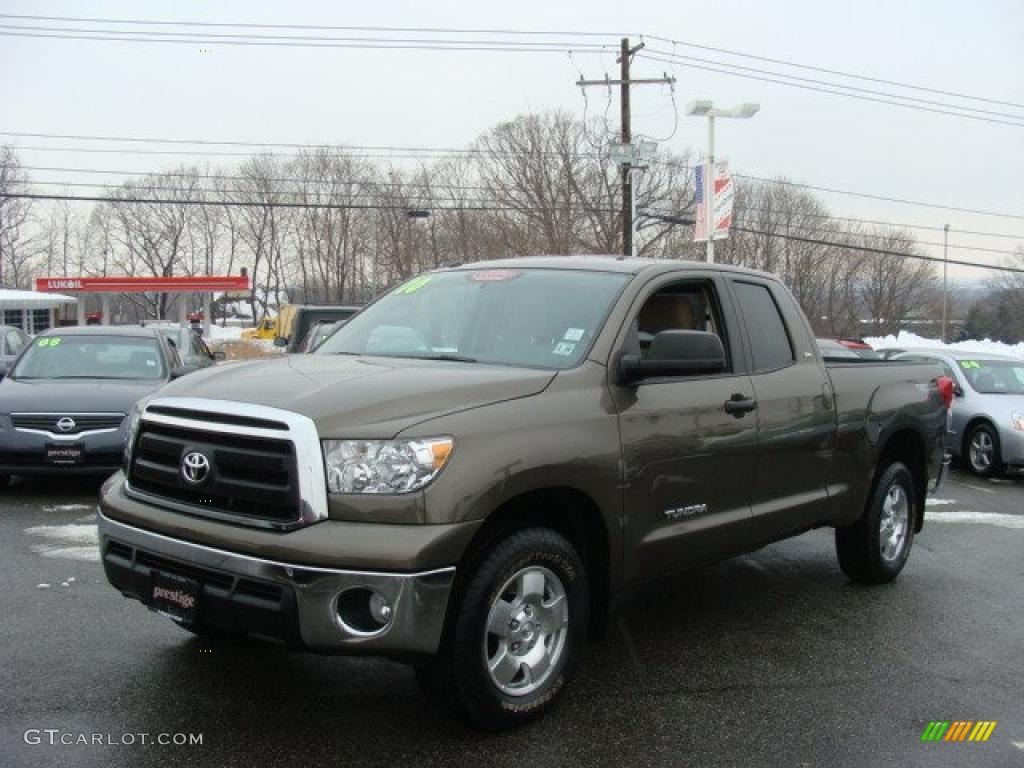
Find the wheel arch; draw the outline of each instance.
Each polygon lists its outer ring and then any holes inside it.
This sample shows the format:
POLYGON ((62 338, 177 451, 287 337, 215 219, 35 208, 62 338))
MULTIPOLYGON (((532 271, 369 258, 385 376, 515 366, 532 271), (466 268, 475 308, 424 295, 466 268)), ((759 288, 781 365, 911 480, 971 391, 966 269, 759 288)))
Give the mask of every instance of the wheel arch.
POLYGON ((928 479, 928 463, 925 439, 916 429, 905 427, 895 431, 886 437, 882 443, 868 499, 872 498, 879 478, 888 466, 897 461, 904 464, 910 472, 914 482, 915 502, 913 513, 915 533, 920 532, 923 525, 928 479))
POLYGON ((611 542, 605 519, 598 504, 585 492, 569 486, 549 486, 524 491, 506 500, 490 513, 469 544, 462 562, 467 563, 514 531, 530 527, 544 527, 554 530, 566 538, 576 549, 585 564, 590 595, 590 615, 588 624, 591 634, 601 636, 606 629, 612 586, 611 542))

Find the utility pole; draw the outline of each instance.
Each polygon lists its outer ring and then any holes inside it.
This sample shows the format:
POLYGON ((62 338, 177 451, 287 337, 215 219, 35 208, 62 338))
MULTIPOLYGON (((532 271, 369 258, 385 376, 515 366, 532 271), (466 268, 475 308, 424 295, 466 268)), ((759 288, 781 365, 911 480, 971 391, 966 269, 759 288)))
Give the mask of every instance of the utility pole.
MULTIPOLYGON (((620 108, 621 142, 624 146, 629 146, 631 142, 630 70, 631 58, 634 52, 630 47, 628 38, 623 38, 621 42, 620 55, 620 108)), ((623 225, 622 235, 623 241, 623 256, 633 256, 634 220, 632 173, 631 164, 625 163, 621 165, 622 185, 623 225)), ((636 47, 639 51, 643 43, 636 47)))
POLYGON ((622 185, 622 254, 628 257, 634 255, 635 225, 635 214, 632 173, 635 169, 643 167, 632 154, 630 87, 634 85, 646 84, 675 85, 675 78, 666 75, 659 78, 631 79, 630 66, 632 57, 644 47, 643 42, 631 47, 629 37, 621 39, 619 59, 620 67, 620 78, 616 80, 606 77, 601 80, 587 80, 582 78, 576 82, 580 88, 595 86, 610 87, 614 85, 620 85, 620 142, 626 154, 624 161, 620 162, 622 185))
POLYGON ((944 233, 943 252, 943 280, 942 303, 941 340, 944 343, 948 343, 947 325, 948 299, 948 278, 947 274, 948 268, 948 236, 950 227, 948 223, 943 226, 944 233))

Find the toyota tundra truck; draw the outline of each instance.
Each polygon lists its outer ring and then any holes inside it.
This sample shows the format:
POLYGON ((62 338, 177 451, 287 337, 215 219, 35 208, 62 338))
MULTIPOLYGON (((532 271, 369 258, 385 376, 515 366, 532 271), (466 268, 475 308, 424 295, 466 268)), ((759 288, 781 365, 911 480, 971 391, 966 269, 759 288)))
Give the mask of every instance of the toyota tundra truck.
POLYGON ((447 267, 408 280, 365 308, 312 354, 209 369, 171 383, 138 405, 131 417, 123 469, 102 488, 98 525, 103 568, 113 587, 198 635, 263 638, 314 653, 379 655, 409 662, 429 699, 489 730, 509 728, 537 716, 555 700, 623 590, 663 576, 738 555, 818 527, 834 527, 839 567, 852 581, 881 584, 899 575, 925 520, 925 495, 943 480, 951 384, 933 363, 822 359, 807 321, 787 288, 773 275, 722 265, 608 257, 534 257, 447 267))

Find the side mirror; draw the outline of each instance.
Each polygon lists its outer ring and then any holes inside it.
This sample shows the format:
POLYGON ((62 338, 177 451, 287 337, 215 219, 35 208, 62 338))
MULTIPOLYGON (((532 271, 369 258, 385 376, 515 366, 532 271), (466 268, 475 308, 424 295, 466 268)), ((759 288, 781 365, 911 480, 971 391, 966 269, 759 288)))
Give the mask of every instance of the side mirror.
POLYGON ((220 350, 212 351, 211 359, 215 361, 222 361, 226 360, 226 355, 224 351, 220 350))
POLYGON ((278 336, 274 338, 273 343, 275 347, 286 347, 288 343, 288 339, 282 336, 278 336))
POLYGON ((954 381, 953 388, 954 396, 959 397, 964 397, 964 391, 962 386, 954 381))
POLYGON ((185 364, 174 368, 170 371, 170 379, 176 379, 182 377, 198 370, 198 366, 189 364, 185 364))
POLYGON ((631 353, 620 357, 618 368, 618 381, 620 385, 630 385, 644 379, 671 376, 721 373, 727 368, 724 348, 720 339, 716 334, 702 331, 666 330, 655 334, 645 359, 631 353))

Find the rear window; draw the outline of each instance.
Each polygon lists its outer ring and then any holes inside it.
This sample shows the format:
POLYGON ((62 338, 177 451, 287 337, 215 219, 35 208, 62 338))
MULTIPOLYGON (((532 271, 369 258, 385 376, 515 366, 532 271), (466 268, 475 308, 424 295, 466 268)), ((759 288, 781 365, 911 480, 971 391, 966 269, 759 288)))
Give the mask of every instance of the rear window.
POLYGON ((734 282, 738 301, 744 315, 751 344, 755 372, 772 371, 789 365, 796 361, 791 341, 776 302, 766 286, 743 282, 734 282))

